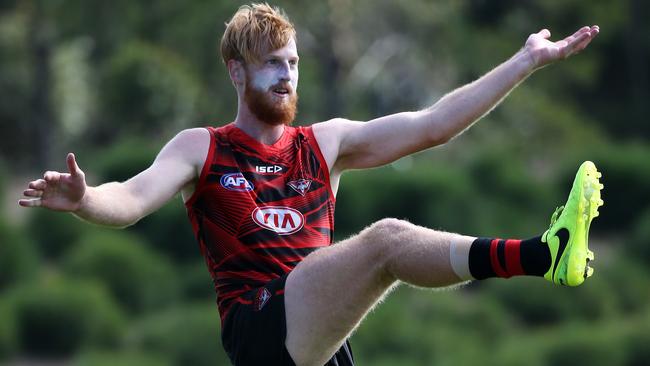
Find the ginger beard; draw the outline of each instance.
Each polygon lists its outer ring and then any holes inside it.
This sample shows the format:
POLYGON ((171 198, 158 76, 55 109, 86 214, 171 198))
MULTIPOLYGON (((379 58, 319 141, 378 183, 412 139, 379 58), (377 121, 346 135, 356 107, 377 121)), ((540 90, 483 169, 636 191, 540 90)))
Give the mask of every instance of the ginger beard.
POLYGON ((281 125, 291 125, 296 115, 298 98, 297 94, 293 88, 289 83, 278 83, 270 87, 266 90, 261 90, 255 87, 251 82, 251 77, 247 73, 244 97, 245 102, 252 113, 261 121, 272 126, 281 125), (274 90, 282 88, 288 92, 286 97, 276 96, 274 90))

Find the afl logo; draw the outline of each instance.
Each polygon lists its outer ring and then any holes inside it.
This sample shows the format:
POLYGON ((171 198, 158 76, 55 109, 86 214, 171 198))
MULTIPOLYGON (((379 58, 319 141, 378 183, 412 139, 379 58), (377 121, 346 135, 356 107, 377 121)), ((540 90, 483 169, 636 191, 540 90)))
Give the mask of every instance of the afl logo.
POLYGON ((259 207, 254 210, 252 214, 252 218, 255 223, 261 227, 274 232, 280 235, 289 235, 300 231, 304 225, 304 217, 300 211, 289 207, 277 206, 268 206, 264 207, 259 207))
POLYGON ((253 191, 253 184, 244 177, 242 173, 232 173, 228 174, 222 176, 220 180, 221 185, 225 188, 232 191, 242 192, 253 191))

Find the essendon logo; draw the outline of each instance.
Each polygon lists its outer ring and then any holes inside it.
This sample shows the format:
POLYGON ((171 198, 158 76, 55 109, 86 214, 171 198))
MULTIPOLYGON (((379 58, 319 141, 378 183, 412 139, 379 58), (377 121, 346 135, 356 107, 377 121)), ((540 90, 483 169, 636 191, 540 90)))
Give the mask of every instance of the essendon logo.
POLYGON ((252 214, 253 221, 258 225, 268 230, 275 232, 280 235, 287 235, 295 233, 302 229, 304 225, 304 216, 297 210, 289 207, 277 206, 267 206, 265 207, 259 207, 254 210, 252 214))
POLYGON ((232 191, 245 192, 253 190, 253 184, 244 177, 242 173, 231 173, 222 176, 220 180, 221 185, 225 188, 232 191))
POLYGON ((302 179, 298 179, 300 180, 291 181, 287 183, 292 189, 300 194, 300 195, 305 196, 306 193, 309 189, 312 183, 312 180, 302 179))
POLYGON ((271 297, 272 296, 269 290, 263 287, 257 291, 257 292, 255 296, 254 303, 254 310, 257 311, 261 311, 262 309, 267 303, 271 297))

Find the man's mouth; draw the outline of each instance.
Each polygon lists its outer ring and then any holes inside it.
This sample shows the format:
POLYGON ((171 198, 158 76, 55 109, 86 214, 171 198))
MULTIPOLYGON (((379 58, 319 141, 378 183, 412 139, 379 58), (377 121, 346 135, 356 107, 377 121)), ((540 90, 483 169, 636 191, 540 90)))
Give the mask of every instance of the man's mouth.
POLYGON ((291 92, 290 91, 288 88, 280 87, 275 87, 277 88, 273 88, 272 90, 275 95, 279 97, 285 97, 289 96, 291 92))

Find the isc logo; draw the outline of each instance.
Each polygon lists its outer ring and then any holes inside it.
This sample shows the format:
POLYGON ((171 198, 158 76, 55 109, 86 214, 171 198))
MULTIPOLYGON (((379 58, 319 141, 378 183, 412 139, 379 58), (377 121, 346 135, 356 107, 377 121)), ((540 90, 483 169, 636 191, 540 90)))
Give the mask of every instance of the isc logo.
POLYGON ((245 192, 253 190, 253 184, 246 179, 241 173, 233 173, 227 174, 222 176, 220 180, 221 185, 225 188, 232 191, 245 192))
POLYGON ((282 166, 275 165, 272 165, 268 166, 255 166, 256 172, 264 174, 272 174, 277 173, 282 171, 282 166))
POLYGON ((297 210, 289 207, 275 206, 267 206, 265 207, 259 207, 254 210, 252 214, 253 221, 258 225, 268 230, 275 232, 280 235, 287 235, 295 233, 302 229, 304 225, 304 216, 297 210))

